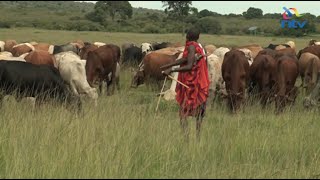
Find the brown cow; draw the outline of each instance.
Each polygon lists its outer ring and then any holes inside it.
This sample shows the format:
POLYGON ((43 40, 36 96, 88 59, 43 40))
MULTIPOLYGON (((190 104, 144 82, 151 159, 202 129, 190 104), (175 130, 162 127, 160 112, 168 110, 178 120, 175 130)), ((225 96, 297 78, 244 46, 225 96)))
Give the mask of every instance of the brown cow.
POLYGON ((316 85, 315 86, 309 94, 304 98, 303 103, 304 107, 307 108, 312 108, 310 107, 318 105, 319 100, 320 84, 320 72, 316 75, 318 76, 316 85))
POLYGON ((297 96, 298 90, 296 86, 295 88, 295 83, 299 73, 297 60, 290 56, 285 55, 285 56, 280 57, 277 61, 277 72, 276 93, 275 97, 276 103, 276 114, 277 114, 283 111, 285 106, 289 102, 294 103, 297 96))
POLYGON ((50 44, 46 43, 39 43, 35 45, 34 46, 35 50, 46 51, 50 52, 49 51, 50 44))
MULTIPOLYGON (((305 57, 305 54, 309 55, 308 57, 308 61, 306 64, 304 75, 303 83, 305 88, 306 88, 306 93, 309 94, 315 86, 317 81, 318 75, 319 70, 320 72, 320 59, 316 56, 312 54, 308 53, 303 53, 300 59, 305 57)), ((300 62, 299 60, 299 64, 300 66, 300 62)), ((299 65, 299 69, 300 71, 300 67, 299 65)))
POLYGON ((84 47, 85 45, 83 41, 79 39, 71 42, 69 43, 71 44, 76 43, 78 48, 80 49, 84 47))
POLYGON ((247 85, 248 82, 249 84, 249 63, 245 55, 242 51, 236 50, 232 50, 228 52, 225 55, 222 65, 222 76, 225 82, 228 100, 228 105, 231 111, 234 113, 239 109, 245 97, 245 89, 247 85))
POLYGON ((97 46, 93 44, 87 44, 82 48, 81 49, 79 55, 81 59, 87 59, 88 55, 88 54, 90 51, 94 51, 94 50, 98 49, 98 46, 97 46))
POLYGON ((53 55, 49 54, 49 52, 47 51, 42 51, 36 50, 31 52, 26 56, 25 57, 26 62, 27 62, 38 65, 44 64, 45 65, 49 65, 54 67, 55 59, 53 55))
POLYGON ((151 52, 144 57, 142 63, 142 68, 137 71, 132 80, 131 88, 132 87, 136 88, 136 87, 145 82, 147 86, 154 82, 156 83, 158 88, 162 87, 161 86, 161 81, 165 79, 165 77, 162 73, 162 71, 160 68, 161 66, 174 62, 177 58, 179 56, 180 52, 175 53, 177 54, 171 55, 163 54, 161 53, 151 52))
POLYGON ((297 55, 298 59, 299 59, 302 54, 306 52, 312 53, 313 54, 319 57, 320 59, 320 45, 312 45, 314 46, 307 47, 299 51, 297 55))
POLYGON ((252 53, 252 57, 253 59, 257 56, 259 52, 263 50, 263 49, 260 45, 254 44, 250 45, 247 45, 235 48, 238 49, 245 49, 243 48, 249 49, 252 53))
POLYGON ((207 45, 204 47, 208 55, 213 54, 213 52, 217 49, 216 46, 215 46, 211 44, 207 45))
POLYGON ((6 40, 5 43, 4 47, 4 51, 7 51, 12 53, 13 46, 17 45, 17 42, 14 40, 6 40))
MULTIPOLYGON (((272 56, 268 55, 258 55, 255 59, 250 67, 250 83, 258 86, 258 92, 260 96, 260 101, 263 109, 266 105, 269 98, 273 96, 275 91, 274 86, 276 82, 276 61, 272 56)), ((248 91, 250 92, 252 89, 248 91)))
MULTIPOLYGON (((299 66, 299 72, 302 81, 301 86, 306 87, 307 87, 312 76, 312 74, 306 73, 307 67, 309 63, 312 64, 311 60, 312 61, 314 59, 319 61, 319 58, 315 55, 308 52, 306 52, 301 55, 298 62, 299 66)), ((309 71, 310 73, 310 68, 309 71)), ((314 82, 316 82, 315 80, 314 82)))
POLYGON ((277 51, 272 49, 267 48, 262 50, 258 53, 257 57, 259 55, 269 55, 274 58, 275 58, 277 51))
POLYGON ((295 50, 292 48, 283 48, 285 49, 276 50, 275 60, 276 59, 277 59, 285 55, 292 57, 297 60, 295 50))
POLYGON ((107 95, 111 95, 114 93, 115 83, 117 86, 118 91, 119 89, 119 80, 116 76, 117 64, 120 60, 120 49, 117 45, 108 44, 106 45, 100 46, 99 48, 93 51, 89 51, 88 53, 86 67, 86 73, 88 82, 92 88, 97 81, 99 85, 99 91, 101 94, 102 88, 102 82, 105 81, 107 82, 107 95), (110 80, 108 76, 112 72, 112 76, 110 80), (110 91, 110 85, 112 85, 111 93, 110 91))
POLYGON ((18 57, 22 55, 23 54, 28 53, 34 50, 35 49, 31 44, 27 43, 22 43, 24 44, 20 44, 13 46, 12 51, 12 53, 14 57, 18 57))

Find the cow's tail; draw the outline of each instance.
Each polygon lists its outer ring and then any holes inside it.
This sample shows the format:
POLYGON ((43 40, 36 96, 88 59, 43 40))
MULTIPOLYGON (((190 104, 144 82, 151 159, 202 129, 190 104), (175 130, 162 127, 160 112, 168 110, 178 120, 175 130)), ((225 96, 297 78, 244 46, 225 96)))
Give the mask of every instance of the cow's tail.
POLYGON ((267 57, 265 56, 264 55, 263 63, 263 67, 264 69, 268 69, 270 66, 270 62, 269 62, 267 57))
POLYGON ((313 57, 312 60, 311 66, 312 70, 311 73, 312 71, 311 84, 315 85, 314 84, 317 82, 318 68, 317 61, 316 57, 313 57))
POLYGON ((283 61, 279 60, 281 61, 278 61, 277 66, 277 81, 278 91, 277 96, 285 96, 286 87, 286 83, 284 70, 283 65, 283 61))

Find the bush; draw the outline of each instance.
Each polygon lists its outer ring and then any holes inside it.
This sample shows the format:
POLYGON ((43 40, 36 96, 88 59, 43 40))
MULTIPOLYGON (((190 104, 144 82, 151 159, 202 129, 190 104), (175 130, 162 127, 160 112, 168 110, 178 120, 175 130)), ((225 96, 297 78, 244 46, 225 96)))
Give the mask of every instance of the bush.
POLYGON ((232 27, 228 27, 225 29, 225 33, 231 35, 236 35, 241 34, 241 30, 238 28, 232 27))
POLYGON ((145 33, 160 33, 159 27, 156 26, 151 24, 148 24, 143 30, 142 32, 145 33))
POLYGON ((10 28, 11 27, 9 23, 7 22, 0 22, 0 28, 10 28))
POLYGON ((220 23, 212 17, 206 17, 199 19, 200 20, 196 23, 196 27, 198 27, 202 33, 215 34, 219 34, 221 32, 222 28, 220 23))

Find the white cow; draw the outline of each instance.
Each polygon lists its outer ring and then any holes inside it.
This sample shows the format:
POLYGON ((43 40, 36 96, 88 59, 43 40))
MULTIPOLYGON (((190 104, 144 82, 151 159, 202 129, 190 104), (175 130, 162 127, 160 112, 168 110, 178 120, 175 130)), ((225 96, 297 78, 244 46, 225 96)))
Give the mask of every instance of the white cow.
POLYGON ((208 65, 208 71, 210 82, 209 91, 208 106, 210 106, 213 102, 218 92, 219 89, 219 93, 223 93, 225 90, 225 86, 224 81, 222 75, 221 66, 222 68, 223 59, 219 58, 217 55, 213 54, 212 54, 207 57, 208 65))
POLYGON ((70 86, 73 93, 78 96, 85 95, 90 98, 94 100, 96 107, 97 105, 97 100, 98 96, 97 91, 95 88, 91 88, 87 81, 86 72, 85 68, 86 60, 81 60, 79 56, 73 52, 69 51, 68 52, 64 52, 54 55, 56 60, 55 66, 59 71, 61 75, 61 76, 70 86))
POLYGON ((24 45, 25 45, 32 49, 33 52, 35 49, 33 45, 29 43, 20 43, 22 44, 18 44, 12 47, 14 48, 24 45))
MULTIPOLYGON (((289 41, 285 43, 291 47, 291 48, 295 50, 295 43, 293 41, 289 41)), ((318 42, 319 44, 317 45, 320 45, 320 42, 318 42)))
POLYGON ((16 61, 19 61, 26 62, 24 58, 25 57, 13 57, 12 53, 11 52, 3 51, 5 52, 0 52, 0 60, 16 61))
POLYGON ((141 45, 142 53, 146 55, 146 54, 150 53, 153 49, 151 44, 149 43, 142 43, 141 45))
MULTIPOLYGON (((177 82, 173 80, 172 80, 171 84, 170 89, 167 90, 161 94, 159 95, 163 95, 163 98, 168 101, 173 100, 174 100, 176 96, 176 92, 175 91, 177 82)), ((171 73, 171 75, 176 79, 178 79, 178 74, 180 73, 176 72, 171 73)), ((180 54, 177 59, 183 58, 182 57, 183 53, 180 53, 180 54)), ((181 67, 179 66, 174 66, 174 68, 181 67)))
POLYGON ((246 48, 242 48, 237 50, 244 52, 245 55, 249 63, 249 65, 250 67, 253 62, 253 55, 251 51, 252 50, 250 50, 246 48))
POLYGON ((4 47, 5 43, 4 41, 0 41, 0 52, 4 51, 4 47))
POLYGON ((98 42, 94 42, 93 44, 99 47, 105 45, 106 45, 106 43, 98 42))
POLYGON ((219 58, 223 60, 226 53, 230 51, 231 50, 225 47, 220 47, 218 48, 215 50, 214 50, 213 54, 217 55, 219 58))

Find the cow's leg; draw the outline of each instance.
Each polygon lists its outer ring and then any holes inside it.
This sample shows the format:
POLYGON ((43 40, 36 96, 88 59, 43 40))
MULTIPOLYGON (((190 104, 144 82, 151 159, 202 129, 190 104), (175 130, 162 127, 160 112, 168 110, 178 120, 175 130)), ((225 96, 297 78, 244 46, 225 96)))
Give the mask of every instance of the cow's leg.
POLYGON ((71 90, 74 94, 75 95, 80 96, 77 90, 74 82, 72 81, 71 80, 70 85, 71 90))
POLYGON ((110 84, 107 89, 107 95, 109 96, 114 94, 115 89, 116 73, 117 64, 116 63, 112 69, 111 83, 110 84), (111 87, 111 91, 110 89, 111 87))
POLYGON ((100 81, 99 84, 99 95, 103 94, 102 93, 102 85, 103 81, 100 81))
POLYGON ((260 102, 262 106, 262 109, 265 109, 267 103, 269 91, 271 91, 269 89, 265 87, 266 88, 262 88, 261 93, 261 97, 260 102))
POLYGON ((115 77, 115 82, 117 87, 117 91, 120 91, 120 64, 117 63, 116 71, 115 75, 116 79, 115 77))

